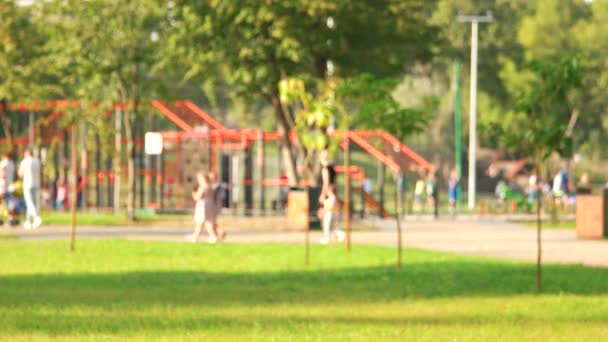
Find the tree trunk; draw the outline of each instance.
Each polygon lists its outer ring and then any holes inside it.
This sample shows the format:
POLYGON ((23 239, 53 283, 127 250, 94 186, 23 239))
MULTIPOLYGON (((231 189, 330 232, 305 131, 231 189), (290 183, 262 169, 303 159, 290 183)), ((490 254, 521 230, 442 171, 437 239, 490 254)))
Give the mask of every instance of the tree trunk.
POLYGON ((577 109, 573 109, 571 113, 571 117, 570 117, 565 135, 567 137, 571 137, 575 126, 579 116, 579 113, 577 109))
POLYGON ((124 113, 124 118, 125 132, 127 143, 126 142, 127 164, 127 193, 127 216, 129 220, 134 221, 136 220, 134 212, 135 204, 135 183, 136 179, 135 174, 135 154, 134 133, 132 121, 132 109, 126 109, 124 113))
POLYGON ((345 243, 347 252, 350 252, 351 248, 351 187, 350 164, 350 142, 349 138, 348 133, 344 133, 344 138, 345 145, 344 152, 345 182, 344 191, 345 192, 344 199, 344 221, 346 236, 345 243))
POLYGON ((9 113, 8 106, 8 102, 6 98, 2 98, 0 101, 0 117, 5 138, 7 139, 9 151, 13 151, 13 141, 11 131, 11 121, 8 117, 9 113))
POLYGON ((297 185, 298 181, 295 158, 293 151, 293 147, 289 138, 289 133, 290 131, 289 126, 285 117, 285 113, 280 102, 278 89, 275 89, 271 95, 271 101, 275 112, 275 116, 277 120, 277 129, 279 133, 281 141, 281 152, 285 165, 286 172, 290 185, 294 186, 297 185))
POLYGON ((76 205, 78 189, 77 176, 78 171, 77 164, 77 134, 76 130, 77 126, 73 124, 71 135, 71 178, 70 183, 71 187, 70 206, 71 218, 70 229, 69 248, 70 252, 73 252, 75 247, 76 213, 77 209, 76 205))
POLYGON ((541 229, 541 211, 542 203, 541 205, 542 197, 541 190, 539 186, 540 178, 540 165, 537 165, 536 172, 537 182, 536 186, 537 208, 536 216, 537 224, 537 254, 536 277, 536 286, 538 292, 541 288, 541 260, 542 252, 541 229))
POLYGON ((6 112, 2 114, 2 125, 5 137, 7 140, 8 146, 7 146, 9 151, 13 151, 13 138, 11 132, 11 120, 6 117, 7 113, 8 112, 6 112))
POLYGON ((121 110, 115 110, 115 148, 113 161, 114 165, 114 186, 113 207, 114 213, 118 213, 120 209, 121 172, 121 149, 122 145, 121 143, 122 137, 121 130, 121 110))
POLYGON ((397 195, 397 210, 395 210, 395 216, 397 227, 397 268, 400 269, 402 262, 402 230, 401 223, 402 219, 400 213, 400 208, 402 207, 400 185, 404 181, 403 178, 404 176, 402 172, 398 172, 395 190, 397 195))

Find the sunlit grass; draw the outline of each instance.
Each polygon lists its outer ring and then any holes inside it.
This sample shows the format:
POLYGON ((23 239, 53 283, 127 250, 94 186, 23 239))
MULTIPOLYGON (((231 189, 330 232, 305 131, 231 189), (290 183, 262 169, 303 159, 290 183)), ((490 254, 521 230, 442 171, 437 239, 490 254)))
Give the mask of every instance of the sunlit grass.
MULTIPOLYGON (((148 224, 158 222, 191 222, 191 215, 137 215, 137 222, 130 222, 124 213, 118 214, 103 212, 82 212, 78 211, 76 217, 76 222, 80 225, 105 226, 116 226, 129 225, 148 224)), ((43 221, 45 225, 67 225, 71 224, 71 214, 68 212, 57 212, 50 211, 42 213, 43 221)))
POLYGON ((217 245, 107 240, 103 241, 78 241, 76 253, 70 254, 64 241, 34 242, 4 241, 0 246, 0 340, 58 339, 63 340, 101 339, 240 340, 429 340, 604 340, 608 338, 608 269, 551 265, 544 268, 545 284, 542 294, 536 294, 534 288, 534 265, 412 250, 405 250, 403 269, 397 270, 394 264, 395 250, 388 248, 355 246, 351 254, 346 254, 342 246, 312 246, 310 266, 303 265, 303 251, 300 245, 217 245))
MULTIPOLYGON (((550 220, 542 221, 541 227, 544 229, 570 229, 572 230, 576 229, 576 222, 572 220, 564 221, 560 221, 554 222, 550 220)), ((537 226, 536 221, 519 221, 517 223, 527 227, 536 228, 537 226)))

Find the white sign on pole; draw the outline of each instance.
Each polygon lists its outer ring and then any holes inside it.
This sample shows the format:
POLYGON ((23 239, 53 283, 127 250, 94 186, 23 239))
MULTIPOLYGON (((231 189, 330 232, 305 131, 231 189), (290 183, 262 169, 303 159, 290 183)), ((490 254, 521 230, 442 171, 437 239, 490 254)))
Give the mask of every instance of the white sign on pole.
POLYGON ((145 135, 145 153, 149 155, 158 155, 162 154, 163 146, 163 139, 162 134, 155 132, 147 132, 145 135))

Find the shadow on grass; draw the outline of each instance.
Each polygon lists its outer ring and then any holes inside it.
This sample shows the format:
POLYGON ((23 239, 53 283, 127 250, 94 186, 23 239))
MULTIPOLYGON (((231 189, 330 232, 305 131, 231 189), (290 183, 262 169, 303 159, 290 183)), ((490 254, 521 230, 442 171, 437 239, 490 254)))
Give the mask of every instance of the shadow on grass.
MULTIPOLYGON (((325 270, 238 273, 171 271, 75 274, 39 274, 6 276, 0 277, 0 308, 4 306, 19 307, 43 304, 54 306, 109 306, 126 305, 130 306, 169 305, 237 305, 284 304, 366 303, 404 299, 418 299, 464 297, 495 297, 528 294, 534 294, 534 266, 530 264, 459 261, 455 262, 416 263, 406 264, 402 270, 387 266, 348 268, 325 270)), ((608 292, 608 269, 561 265, 548 265, 543 267, 544 281, 543 294, 603 295, 608 292)))
MULTIPOLYGON (((441 316, 408 312, 406 305, 397 317, 364 312, 365 307, 351 317, 344 312, 319 312, 308 315, 289 313, 283 314, 256 313, 255 308, 275 305, 328 307, 339 308, 344 306, 357 308, 357 304, 379 304, 390 301, 446 298, 511 297, 517 295, 534 293, 534 265, 477 261, 409 263, 400 271, 388 266, 349 268, 319 271, 243 272, 206 272, 166 271, 89 274, 17 275, 0 277, 0 326, 4 333, 41 333, 53 335, 76 333, 120 333, 168 331, 242 331, 253 328, 283 329, 320 324, 367 324, 397 328, 405 325, 474 326, 482 324, 484 320, 474 313, 453 313, 441 316), (212 308, 232 309, 228 314, 220 315, 208 310, 212 308)), ((605 294, 608 290, 608 269, 555 265, 549 265, 544 268, 545 276, 545 294, 570 293, 583 296, 605 294)), ((521 322, 521 317, 507 318, 506 321, 521 322)), ((571 318, 580 319, 589 322, 588 318, 571 318)))
POLYGON ((0 240, 15 240, 17 239, 17 235, 13 233, 0 233, 0 240))

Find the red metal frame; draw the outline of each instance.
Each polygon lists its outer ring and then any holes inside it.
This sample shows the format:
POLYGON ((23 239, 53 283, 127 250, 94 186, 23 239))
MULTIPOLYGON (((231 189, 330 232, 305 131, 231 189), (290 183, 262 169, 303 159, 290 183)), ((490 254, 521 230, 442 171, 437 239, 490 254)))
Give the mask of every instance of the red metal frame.
POLYGON ((171 111, 162 103, 161 102, 156 100, 151 100, 151 104, 156 108, 164 115, 168 118, 179 127, 185 131, 188 132, 192 132, 193 128, 171 111))
POLYGON ((372 145, 360 136, 354 132, 348 131, 346 136, 361 147, 367 152, 387 166, 390 170, 396 173, 400 172, 401 167, 397 164, 383 153, 377 149, 372 145))
MULTIPOLYGON (((183 105, 191 111, 196 114, 204 120, 208 125, 214 129, 220 130, 224 130, 226 128, 225 127, 215 120, 201 109, 188 100, 184 101, 183 100, 183 105)), ((176 102, 177 105, 180 106, 181 102, 176 102)))
POLYGON ((385 131, 378 131, 378 134, 384 139, 395 146, 400 146, 401 152, 413 160, 427 170, 427 171, 432 172, 434 171, 434 166, 427 161, 419 155, 403 144, 396 138, 385 131))
MULTIPOLYGON (((178 108, 188 110, 202 120, 211 130, 204 132, 195 132, 192 126, 187 123, 169 108, 166 103, 152 99, 151 104, 165 116, 184 131, 182 132, 162 132, 163 139, 179 141, 186 138, 210 138, 212 143, 220 148, 236 150, 250 147, 252 142, 257 141, 261 136, 264 141, 278 141, 281 137, 280 132, 263 132, 253 129, 236 130, 226 128, 193 103, 187 100, 183 101, 176 101, 172 104, 178 108)), ((402 143, 393 136, 384 131, 374 131, 356 130, 358 131, 338 132, 332 133, 342 135, 344 139, 349 139, 375 158, 387 166, 392 171, 396 173, 401 171, 401 167, 392 159, 369 143, 366 139, 376 136, 393 145, 399 147, 401 153, 430 172, 434 170, 434 166, 402 143)), ((76 108, 80 106, 80 102, 73 100, 59 100, 55 101, 48 101, 42 104, 37 102, 28 105, 24 103, 9 104, 9 110, 24 112, 33 110, 37 111, 69 107, 76 108)), ((364 176, 364 171, 352 165, 349 171, 354 178, 363 180, 364 176)), ((47 125, 60 117, 61 111, 53 110, 51 114, 45 119, 43 124, 47 125)), ((297 134, 293 131, 288 133, 288 138, 293 142, 298 142, 297 134)), ((12 140, 18 144, 30 142, 28 137, 22 137, 12 140)), ((127 104, 121 103, 115 103, 112 108, 125 108, 127 104)), ((138 138, 135 142, 139 148, 143 146, 143 140, 138 138)), ((344 172, 343 167, 338 165, 337 172, 344 172)), ((273 180, 268 181, 273 184, 278 183, 273 180)), ((35 128, 39 133, 39 127, 35 128)))

